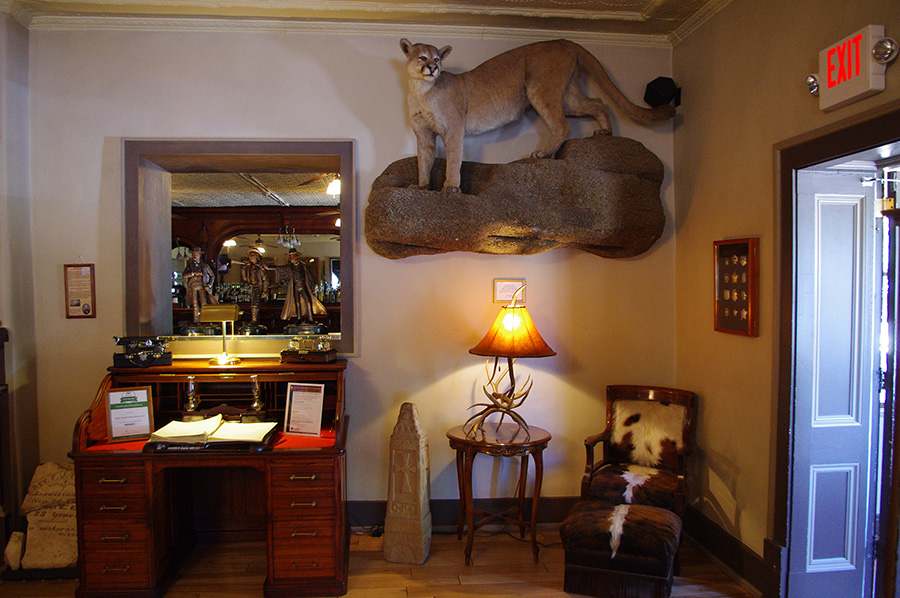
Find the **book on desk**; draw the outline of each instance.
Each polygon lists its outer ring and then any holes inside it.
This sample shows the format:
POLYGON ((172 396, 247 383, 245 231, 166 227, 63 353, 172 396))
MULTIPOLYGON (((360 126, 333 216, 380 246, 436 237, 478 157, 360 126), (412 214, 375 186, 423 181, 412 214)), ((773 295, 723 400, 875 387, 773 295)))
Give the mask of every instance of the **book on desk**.
POLYGON ((144 452, 213 450, 226 450, 255 451, 262 450, 269 445, 276 432, 277 422, 246 422, 226 421, 219 415, 195 421, 172 421, 153 433, 144 447, 144 452))

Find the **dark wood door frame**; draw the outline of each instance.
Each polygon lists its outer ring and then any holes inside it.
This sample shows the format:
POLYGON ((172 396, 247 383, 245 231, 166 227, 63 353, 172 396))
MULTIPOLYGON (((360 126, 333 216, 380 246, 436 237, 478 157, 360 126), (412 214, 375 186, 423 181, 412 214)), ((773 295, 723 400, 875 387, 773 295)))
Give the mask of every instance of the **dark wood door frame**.
MULTIPOLYGON (((793 344, 794 340, 794 248, 795 244, 794 201, 796 171, 828 160, 875 148, 900 138, 900 100, 894 100, 882 106, 774 145, 775 201, 780 210, 780 240, 776 246, 779 250, 780 281, 778 288, 778 360, 779 364, 777 405, 775 483, 773 504, 773 535, 765 541, 764 558, 771 574, 763 593, 768 598, 786 595, 787 564, 792 473, 794 408, 793 402, 794 370, 793 344)), ((897 566, 897 542, 885 547, 879 560, 876 596, 892 598, 897 566)), ((887 399, 884 454, 885 487, 896 486, 900 480, 893 478, 891 460, 894 435, 894 410, 893 395, 887 399)), ((897 527, 898 499, 894 497, 883 504, 881 530, 897 527)))

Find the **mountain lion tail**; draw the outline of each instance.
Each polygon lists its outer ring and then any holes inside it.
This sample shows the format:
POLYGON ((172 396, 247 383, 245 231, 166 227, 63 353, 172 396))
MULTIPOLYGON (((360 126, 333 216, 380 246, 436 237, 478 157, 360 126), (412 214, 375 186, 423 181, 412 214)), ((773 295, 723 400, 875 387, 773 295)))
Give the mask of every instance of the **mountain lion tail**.
POLYGON ((573 44, 577 49, 576 55, 579 69, 586 74, 599 85, 602 90, 615 105, 633 119, 640 122, 652 122, 670 119, 675 115, 675 109, 672 105, 666 104, 653 108, 645 108, 632 103, 619 89, 609 77, 604 67, 591 53, 577 44, 573 44))

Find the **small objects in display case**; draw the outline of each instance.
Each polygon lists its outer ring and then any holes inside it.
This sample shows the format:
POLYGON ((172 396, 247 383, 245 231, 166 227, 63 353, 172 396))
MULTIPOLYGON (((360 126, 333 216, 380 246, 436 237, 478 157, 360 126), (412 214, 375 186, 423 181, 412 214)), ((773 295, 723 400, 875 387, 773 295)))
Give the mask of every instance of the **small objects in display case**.
POLYGON ((749 336, 758 336, 759 332, 758 315, 759 251, 759 238, 744 238, 730 240, 714 241, 715 270, 715 330, 717 331, 749 336))

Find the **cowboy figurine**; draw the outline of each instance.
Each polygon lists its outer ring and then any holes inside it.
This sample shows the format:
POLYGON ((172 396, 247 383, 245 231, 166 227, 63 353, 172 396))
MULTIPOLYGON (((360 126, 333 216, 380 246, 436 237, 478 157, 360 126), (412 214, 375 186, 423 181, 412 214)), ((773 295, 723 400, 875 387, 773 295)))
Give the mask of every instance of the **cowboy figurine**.
POLYGON ((215 276, 214 272, 210 265, 201 260, 201 248, 193 247, 191 251, 191 258, 183 272, 182 276, 186 290, 186 298, 187 306, 193 309, 193 318, 195 326, 200 324, 200 309, 202 305, 219 303, 212 292, 215 276))
POLYGON ((265 333, 265 327, 259 325, 259 315, 261 300, 267 296, 269 288, 269 281, 265 266, 261 262, 261 255, 256 249, 250 249, 247 253, 248 261, 243 264, 241 271, 241 280, 250 285, 251 323, 247 328, 247 333, 252 330, 254 334, 265 333))
POLYGON ((313 324, 313 299, 311 290, 313 285, 312 276, 307 267, 301 260, 301 254, 291 247, 287 255, 289 264, 281 266, 276 266, 275 269, 281 279, 287 286, 287 292, 280 318, 286 321, 313 324))

